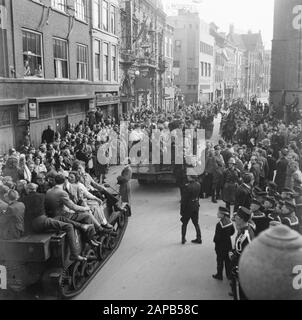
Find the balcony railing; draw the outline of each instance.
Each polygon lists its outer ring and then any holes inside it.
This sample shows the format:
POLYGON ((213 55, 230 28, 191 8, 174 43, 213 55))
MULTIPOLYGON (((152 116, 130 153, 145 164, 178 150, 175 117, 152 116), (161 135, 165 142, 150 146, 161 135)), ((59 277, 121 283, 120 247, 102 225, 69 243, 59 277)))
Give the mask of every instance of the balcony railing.
POLYGON ((132 52, 121 52, 121 63, 132 65, 133 64, 136 62, 136 57, 134 53, 132 52))
POLYGON ((139 65, 142 67, 156 68, 157 67, 157 63, 155 59, 151 58, 139 58, 138 61, 139 65))

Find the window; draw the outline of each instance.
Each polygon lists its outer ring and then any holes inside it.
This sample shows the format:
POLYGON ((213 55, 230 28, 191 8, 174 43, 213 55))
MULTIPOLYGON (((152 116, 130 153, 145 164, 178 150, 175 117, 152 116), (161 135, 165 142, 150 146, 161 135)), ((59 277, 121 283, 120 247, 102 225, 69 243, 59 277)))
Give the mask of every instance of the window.
POLYGON ((200 42, 200 52, 204 53, 208 55, 213 56, 214 49, 213 46, 207 44, 203 42, 200 42))
POLYGON ((94 0, 93 5, 93 26, 96 28, 101 29, 101 5, 100 1, 102 0, 94 0))
POLYGON ((55 78, 62 79, 67 79, 68 77, 68 52, 67 41, 58 39, 53 39, 54 62, 55 78))
POLYGON ((114 34, 116 34, 116 8, 114 6, 110 6, 110 31, 114 34))
POLYGON ((0 127, 3 126, 11 125, 12 123, 11 113, 10 110, 1 110, 0 113, 0 127))
POLYGON ((41 34, 25 30, 22 30, 23 46, 23 53, 24 73, 24 77, 37 77, 42 78, 44 75, 43 68, 42 45, 42 38, 41 34))
POLYGON ((66 0, 51 0, 51 6, 56 9, 61 11, 66 12, 66 0))
POLYGON ((168 39, 169 38, 165 37, 165 56, 168 57, 169 57, 169 50, 168 43, 168 39))
POLYGON ((209 77, 211 77, 211 64, 208 64, 208 69, 209 77))
POLYGON ((206 78, 208 75, 208 65, 209 64, 205 63, 205 74, 204 74, 206 78))
POLYGON ((173 67, 176 68, 180 68, 180 61, 174 61, 173 63, 173 67))
POLYGON ((109 79, 109 45, 106 43, 104 43, 103 46, 103 76, 103 80, 108 81, 109 79))
POLYGON ((75 12, 75 16, 76 18, 87 22, 87 0, 74 0, 75 12))
POLYGON ((42 119, 47 119, 52 117, 52 110, 51 106, 47 105, 49 104, 43 105, 44 104, 40 105, 39 110, 39 118, 42 119))
POLYGON ((176 40, 175 42, 175 46, 176 50, 180 50, 181 48, 181 41, 180 40, 176 40))
POLYGON ((117 49, 115 45, 112 45, 112 67, 111 65, 112 71, 112 80, 117 81, 117 49))
POLYGON ((204 64, 205 63, 201 62, 201 75, 203 78, 204 74, 204 64))
POLYGON ((108 17, 109 5, 107 1, 103 1, 102 10, 102 22, 103 30, 108 31, 109 31, 108 28, 109 27, 108 24, 108 17))
POLYGON ((101 43, 99 40, 95 40, 94 43, 94 55, 95 59, 94 72, 94 80, 96 81, 100 81, 101 79, 101 43))
POLYGON ((88 78, 88 61, 87 46, 81 45, 77 45, 77 77, 78 79, 87 80, 88 78))

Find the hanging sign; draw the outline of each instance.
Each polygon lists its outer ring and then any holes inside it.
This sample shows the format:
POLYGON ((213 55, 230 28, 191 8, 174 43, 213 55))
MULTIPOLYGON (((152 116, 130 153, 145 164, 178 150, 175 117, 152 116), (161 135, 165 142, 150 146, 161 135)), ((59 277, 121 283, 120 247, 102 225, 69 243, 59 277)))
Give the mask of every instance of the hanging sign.
POLYGON ((30 119, 37 119, 38 117, 38 104, 37 100, 33 99, 31 101, 30 99, 28 105, 29 111, 29 115, 30 119))
POLYGON ((27 104, 22 104, 18 105, 18 120, 21 121, 29 120, 28 113, 28 109, 27 104))

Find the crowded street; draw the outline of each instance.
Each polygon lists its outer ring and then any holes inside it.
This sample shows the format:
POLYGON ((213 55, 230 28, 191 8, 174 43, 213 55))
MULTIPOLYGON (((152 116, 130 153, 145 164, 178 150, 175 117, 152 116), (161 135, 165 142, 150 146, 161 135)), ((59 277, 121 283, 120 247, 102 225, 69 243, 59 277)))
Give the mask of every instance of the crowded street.
POLYGON ((78 301, 97 301, 97 311, 83 307, 73 309, 78 316, 93 320, 93 316, 111 319, 117 316, 134 318, 142 314, 164 316, 200 316, 203 311, 198 301, 302 300, 302 54, 302 0, 89 0, 0 0, 0 301, 25 300, 78 301))
MULTIPOLYGON (((211 203, 209 199, 201 201, 200 216, 200 223, 202 231, 203 245, 199 247, 189 244, 183 247, 180 243, 180 224, 179 205, 180 197, 178 189, 170 185, 157 185, 139 186, 137 181, 133 181, 133 215, 121 245, 113 257, 105 266, 102 271, 81 295, 76 299, 93 300, 118 300, 126 298, 132 300, 230 300, 228 281, 220 283, 213 280, 211 275, 216 271, 216 260, 214 249, 213 238, 217 221, 217 205, 211 203)), ((219 136, 220 116, 215 119, 215 124, 211 140, 217 143, 219 136)), ((194 239, 194 226, 189 226, 188 231, 188 239, 194 239)), ((119 172, 115 167, 112 172, 119 172)))

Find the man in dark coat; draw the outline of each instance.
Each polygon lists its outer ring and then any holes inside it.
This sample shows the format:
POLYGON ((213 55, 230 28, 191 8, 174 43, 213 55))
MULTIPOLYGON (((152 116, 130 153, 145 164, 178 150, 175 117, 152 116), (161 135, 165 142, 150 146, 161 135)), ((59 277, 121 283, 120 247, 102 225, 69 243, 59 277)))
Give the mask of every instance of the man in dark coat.
POLYGON ((278 186, 278 192, 281 193, 284 188, 286 180, 286 175, 288 163, 288 161, 286 158, 287 154, 288 156, 288 151, 287 149, 283 149, 281 152, 281 156, 276 165, 276 174, 275 181, 274 181, 278 186))
POLYGON ((226 275, 229 280, 231 276, 231 271, 230 262, 228 254, 232 249, 232 244, 231 237, 235 234, 235 229, 233 224, 230 219, 230 211, 226 208, 220 207, 218 211, 218 217, 220 220, 216 226, 215 237, 214 235, 215 250, 217 257, 217 274, 212 276, 215 279, 222 281, 223 279, 223 269, 225 264, 226 275))
POLYGON ((262 232, 269 228, 269 221, 267 217, 264 212, 261 211, 261 208, 262 204, 257 199, 253 199, 251 204, 252 220, 254 223, 256 227, 255 234, 255 236, 257 236, 262 232))
POLYGON ((42 134, 42 143, 45 143, 50 144, 54 142, 55 140, 55 131, 53 131, 51 126, 49 124, 48 129, 44 130, 42 134))
POLYGON ((9 203, 5 213, 2 213, 0 217, 0 239, 7 240, 11 240, 20 239, 24 234, 24 219, 25 207, 23 203, 19 202, 19 193, 14 190, 10 190, 5 196, 6 202, 9 203))
POLYGON ((231 261, 232 271, 232 285, 231 283, 232 290, 232 294, 235 300, 245 300, 247 299, 240 285, 239 281, 238 272, 240 258, 245 248, 251 243, 254 238, 254 233, 249 224, 251 217, 251 211, 244 207, 240 207, 235 217, 236 228, 238 232, 235 242, 234 250, 230 251, 229 256, 231 261), (237 286, 238 282, 239 284, 239 289, 237 286))
POLYGON ((251 162, 251 167, 250 171, 254 176, 255 182, 253 183, 257 186, 261 185, 260 184, 261 167, 259 163, 258 162, 257 157, 253 156, 252 155, 251 162))
POLYGON ((282 224, 286 225, 292 229, 298 232, 300 231, 300 227, 299 220, 296 215, 295 213, 296 207, 293 203, 289 201, 285 201, 282 206, 281 209, 282 216, 281 214, 281 216, 282 224))
POLYGON ((183 195, 181 199, 181 213, 182 219, 181 217, 182 227, 182 244, 186 244, 186 237, 187 225, 191 219, 195 227, 197 236, 195 240, 191 242, 197 244, 202 244, 200 225, 199 227, 199 207, 200 209, 199 201, 201 186, 197 181, 197 177, 193 176, 187 176, 188 182, 184 187, 183 195))
POLYGON ((243 182, 237 190, 235 198, 235 205, 234 212, 237 212, 238 208, 242 206, 249 209, 251 205, 252 197, 252 187, 254 182, 254 178, 253 174, 249 173, 243 176, 243 182))

